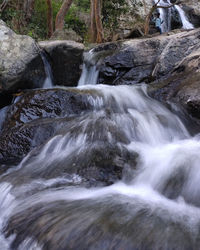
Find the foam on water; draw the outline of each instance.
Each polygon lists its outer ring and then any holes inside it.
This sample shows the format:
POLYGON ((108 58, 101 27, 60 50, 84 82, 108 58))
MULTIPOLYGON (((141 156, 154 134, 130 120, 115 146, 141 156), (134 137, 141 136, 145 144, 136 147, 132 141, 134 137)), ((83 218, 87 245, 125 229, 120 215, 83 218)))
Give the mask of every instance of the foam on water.
MULTIPOLYGON (((200 181, 200 143, 199 136, 191 137, 185 126, 178 116, 174 114, 159 102, 149 97, 145 85, 127 86, 108 86, 98 85, 80 87, 78 91, 90 90, 91 95, 87 97, 93 109, 89 112, 83 113, 71 120, 66 122, 66 127, 59 131, 38 150, 37 148, 30 152, 16 168, 11 169, 1 176, 0 190, 2 194, 0 202, 0 228, 2 232, 0 236, 0 241, 7 250, 15 236, 8 239, 4 239, 3 228, 15 215, 19 219, 34 207, 44 207, 48 210, 48 206, 58 206, 64 202, 70 204, 77 201, 85 204, 102 200, 103 208, 97 212, 106 211, 108 200, 110 207, 117 203, 125 206, 129 204, 133 207, 132 216, 138 216, 138 212, 144 209, 148 210, 148 215, 157 215, 164 220, 168 221, 170 231, 170 223, 179 223, 195 238, 198 234, 200 222, 200 189, 199 185, 200 181), (101 142, 115 144, 120 148, 124 147, 131 153, 137 153, 137 165, 129 170, 128 181, 124 177, 127 173, 124 165, 122 180, 107 187, 85 188, 83 184, 84 178, 80 175, 73 173, 73 168, 77 164, 81 164, 78 157, 84 152, 86 161, 88 156, 85 152, 89 152, 94 144, 98 146, 101 142), (174 189, 174 179, 179 186, 174 189), (171 190, 178 194, 171 196, 171 190)), ((43 242, 39 242, 34 238, 30 237, 26 236, 20 244, 21 249, 43 249, 43 242)), ((90 209, 86 213, 90 216, 90 209)))

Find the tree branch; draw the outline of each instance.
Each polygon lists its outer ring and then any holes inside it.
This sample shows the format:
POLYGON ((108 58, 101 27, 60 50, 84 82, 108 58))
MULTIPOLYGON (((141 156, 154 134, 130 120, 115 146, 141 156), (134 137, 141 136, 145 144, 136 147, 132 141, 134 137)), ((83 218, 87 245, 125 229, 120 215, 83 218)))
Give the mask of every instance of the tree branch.
POLYGON ((2 4, 0 6, 0 12, 2 13, 4 11, 8 4, 9 0, 3 0, 2 4))

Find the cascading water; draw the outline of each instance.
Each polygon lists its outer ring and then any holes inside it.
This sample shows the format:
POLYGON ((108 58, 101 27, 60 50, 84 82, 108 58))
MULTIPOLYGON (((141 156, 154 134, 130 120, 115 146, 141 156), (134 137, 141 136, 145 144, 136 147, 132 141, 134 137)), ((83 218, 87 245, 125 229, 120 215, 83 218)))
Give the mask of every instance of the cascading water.
POLYGON ((49 63, 46 57, 44 52, 41 52, 40 54, 43 61, 45 72, 46 76, 43 86, 43 88, 52 88, 54 84, 53 83, 53 77, 50 64, 49 63))
POLYGON ((95 49, 91 49, 89 52, 85 52, 84 55, 84 61, 83 65, 82 74, 78 83, 78 86, 89 85, 94 85, 96 84, 98 79, 99 71, 97 67, 97 62, 98 60, 97 53, 94 53, 93 50, 95 49))
POLYGON ((186 16, 184 11, 182 10, 180 6, 176 5, 174 6, 178 12, 181 19, 182 24, 182 28, 185 29, 193 29, 194 27, 188 20, 186 16))
POLYGON ((18 166, 12 168, 0 177, 0 189, 2 196, 0 203, 0 227, 1 231, 0 242, 4 249, 57 249, 153 249, 198 249, 200 242, 200 155, 200 139, 198 135, 191 137, 185 126, 179 118, 160 103, 150 98, 147 93, 145 85, 127 86, 84 86, 77 90, 86 95, 91 107, 90 111, 84 112, 65 121, 67 125, 41 147, 30 152, 18 166))
MULTIPOLYGON (((158 12, 160 13, 161 20, 163 20, 163 22, 161 26, 162 32, 167 32, 171 30, 172 9, 174 8, 176 9, 178 13, 182 24, 182 28, 185 29, 193 29, 194 27, 189 21, 186 16, 185 13, 181 7, 177 5, 175 5, 169 8, 158 8, 158 12)), ((161 0, 158 4, 158 6, 162 6, 166 7, 172 5, 170 0, 161 0)), ((155 0, 153 1, 156 3, 159 1, 155 0)))

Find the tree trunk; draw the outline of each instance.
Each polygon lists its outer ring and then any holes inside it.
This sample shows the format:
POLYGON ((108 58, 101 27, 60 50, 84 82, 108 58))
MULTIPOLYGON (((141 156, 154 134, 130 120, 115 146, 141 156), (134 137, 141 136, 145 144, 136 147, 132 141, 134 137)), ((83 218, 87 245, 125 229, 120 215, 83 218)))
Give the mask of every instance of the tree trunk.
POLYGON ((103 27, 101 19, 101 7, 102 3, 101 0, 96 0, 94 1, 95 5, 95 17, 96 23, 97 35, 96 42, 98 43, 102 43, 104 40, 103 27))
POLYGON ((27 0, 23 2, 25 3, 24 4, 23 8, 24 12, 24 17, 27 23, 29 22, 32 16, 32 15, 34 8, 35 0, 27 0))
POLYGON ((149 33, 149 25, 151 17, 153 13, 157 7, 157 5, 153 5, 153 6, 150 10, 150 11, 145 20, 144 33, 146 35, 150 34, 149 33))
POLYGON ((8 4, 9 0, 3 0, 3 1, 0 6, 0 13, 2 13, 4 11, 8 4))
POLYGON ((48 34, 49 39, 53 34, 53 15, 52 4, 52 0, 46 0, 47 4, 47 20, 48 34))
POLYGON ((73 1, 74 0, 64 0, 62 5, 58 13, 57 14, 55 24, 55 30, 63 30, 64 26, 64 19, 66 15, 66 14, 70 7, 73 1))
POLYGON ((97 32, 96 26, 95 13, 95 4, 94 0, 90 0, 90 26, 91 38, 91 42, 96 42, 97 32))

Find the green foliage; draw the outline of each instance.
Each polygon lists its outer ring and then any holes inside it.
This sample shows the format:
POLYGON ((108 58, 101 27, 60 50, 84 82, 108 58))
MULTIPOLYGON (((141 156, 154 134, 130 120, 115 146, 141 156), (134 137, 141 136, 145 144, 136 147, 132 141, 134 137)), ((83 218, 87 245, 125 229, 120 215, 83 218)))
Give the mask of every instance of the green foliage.
MULTIPOLYGON (((34 11, 32 18, 28 22, 24 22, 24 13, 16 7, 19 3, 19 0, 14 0, 10 0, 9 4, 6 9, 0 17, 14 30, 18 33, 28 35, 38 40, 47 39, 47 7, 46 0, 35 0, 34 11)), ((74 0, 65 18, 65 27, 70 28, 77 32, 82 38, 87 38, 89 25, 88 20, 90 9, 90 0, 74 0)), ((102 19, 104 27, 110 30, 115 31, 118 27, 118 22, 120 15, 127 11, 126 0, 102 0, 103 5, 102 12, 102 19)), ((62 4, 63 0, 52 0, 53 15, 54 23, 55 23, 56 16, 62 4)), ((26 0, 20 0, 22 2, 26 0)))
POLYGON ((80 6, 80 1, 78 6, 74 4, 73 3, 67 14, 65 18, 65 26, 66 28, 70 28, 72 29, 78 34, 82 37, 85 37, 86 31, 87 33, 87 28, 84 22, 80 20, 79 15, 78 17, 79 12, 80 14, 81 8, 83 12, 83 6, 80 6))
POLYGON ((103 0, 103 9, 102 7, 103 22, 104 26, 108 28, 112 28, 112 30, 114 30, 118 28, 119 20, 120 15, 121 15, 124 13, 126 13, 128 7, 126 1, 124 0, 103 0))
POLYGON ((74 4, 78 7, 79 10, 85 12, 89 12, 90 6, 90 0, 74 0, 74 4))

